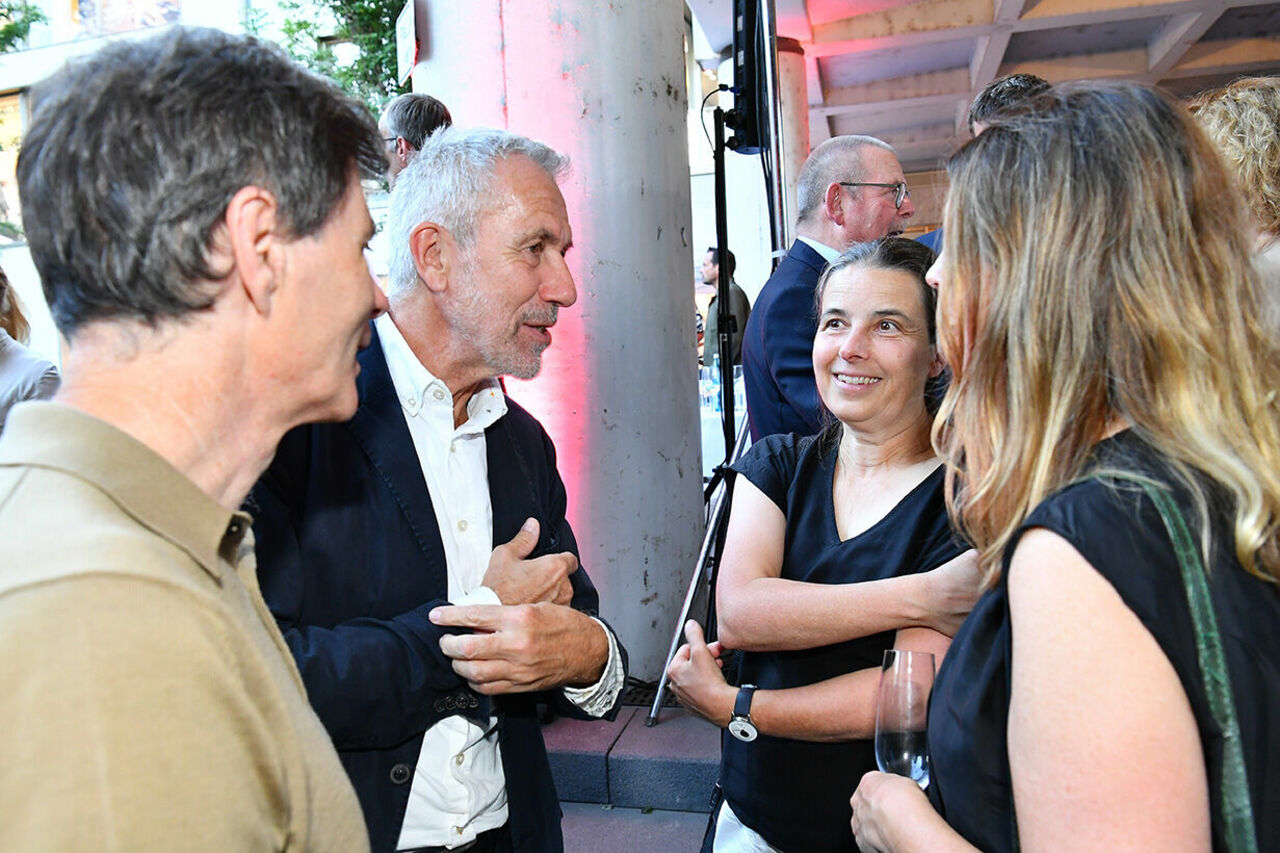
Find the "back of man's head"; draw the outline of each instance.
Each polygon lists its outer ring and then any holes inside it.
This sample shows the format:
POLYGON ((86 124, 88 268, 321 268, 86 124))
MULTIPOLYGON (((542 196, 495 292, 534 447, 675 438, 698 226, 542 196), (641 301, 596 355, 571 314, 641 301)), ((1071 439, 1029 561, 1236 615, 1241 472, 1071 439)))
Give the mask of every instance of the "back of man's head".
POLYGON ((397 97, 390 102, 384 111, 382 121, 387 132, 396 137, 405 139, 413 149, 420 149, 431 134, 439 128, 452 126, 452 120, 450 112, 442 102, 432 96, 420 93, 406 93, 397 97))
POLYGON ((1051 83, 1033 74, 1015 73, 997 79, 985 87, 975 98, 970 107, 968 115, 968 128, 971 135, 976 135, 995 115, 1013 108, 1050 89, 1051 83))
POLYGON ((841 181, 856 182, 865 179, 861 153, 868 147, 876 147, 893 152, 892 146, 874 137, 858 135, 844 135, 828 139, 812 151, 802 166, 797 181, 798 222, 804 223, 812 220, 822 208, 827 188, 830 184, 841 181))
POLYGON ((381 175, 386 165, 377 127, 367 109, 325 80, 302 69, 277 48, 254 39, 213 30, 178 27, 146 40, 115 43, 56 72, 33 89, 34 115, 18 159, 17 172, 28 243, 56 324, 68 339, 82 325, 95 320, 130 319, 152 324, 211 306, 229 269, 212 266, 209 253, 232 196, 245 186, 259 186, 273 194, 286 237, 304 237, 318 230, 343 197, 354 169, 368 178, 381 175))
POLYGON ((568 169, 569 160, 542 143, 509 132, 484 128, 463 129, 450 127, 435 132, 427 139, 418 154, 400 174, 392 192, 388 226, 390 291, 394 294, 404 294, 416 285, 417 273, 409 240, 415 226, 423 222, 431 222, 446 228, 461 250, 470 251, 479 216, 497 201, 489 189, 499 161, 512 156, 526 156, 558 182, 568 169))

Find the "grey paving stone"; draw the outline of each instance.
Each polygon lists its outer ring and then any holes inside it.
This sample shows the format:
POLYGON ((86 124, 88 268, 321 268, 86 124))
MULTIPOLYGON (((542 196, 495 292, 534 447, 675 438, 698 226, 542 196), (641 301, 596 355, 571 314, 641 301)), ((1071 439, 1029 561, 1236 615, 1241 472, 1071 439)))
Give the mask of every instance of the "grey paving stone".
POLYGON ((707 815, 693 812, 655 810, 648 813, 638 809, 618 808, 585 803, 562 803, 565 853, 688 853, 694 853, 699 849, 707 822, 707 815))
POLYGON ((584 721, 561 718, 543 727, 543 733, 558 794, 562 801, 606 804, 611 802, 608 775, 607 756, 620 735, 635 718, 643 726, 643 714, 639 708, 624 706, 614 721, 584 721))
POLYGON ((653 727, 643 726, 645 710, 641 709, 630 725, 624 729, 609 753, 608 765, 611 802, 615 807, 648 808, 706 813, 710 794, 718 772, 720 729, 683 710, 663 709, 659 724, 653 727))

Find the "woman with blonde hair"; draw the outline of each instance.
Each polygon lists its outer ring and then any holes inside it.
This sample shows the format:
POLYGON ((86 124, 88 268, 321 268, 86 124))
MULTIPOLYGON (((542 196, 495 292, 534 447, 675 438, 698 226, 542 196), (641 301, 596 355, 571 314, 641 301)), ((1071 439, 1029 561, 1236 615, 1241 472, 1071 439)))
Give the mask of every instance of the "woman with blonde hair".
POLYGON ((1272 77, 1242 78, 1224 87, 1203 93, 1189 102, 1190 109, 1207 131, 1234 171, 1248 204, 1257 236, 1255 244, 1256 260, 1271 290, 1272 319, 1280 323, 1280 79, 1272 77))
POLYGON ((31 399, 46 399, 52 397, 59 385, 59 376, 55 366, 31 353, 25 345, 29 339, 29 325, 4 271, 0 268, 0 431, 2 431, 9 411, 15 404, 31 399))
POLYGON ((1017 115, 1001 117, 950 160, 945 252, 929 275, 939 290, 939 344, 954 376, 935 423, 934 441, 946 466, 951 518, 977 546, 989 588, 952 643, 931 698, 928 735, 933 773, 927 798, 909 779, 867 773, 853 797, 853 828, 863 850, 1280 850, 1280 535, 1280 351, 1260 320, 1265 298, 1250 256, 1244 208, 1210 142, 1184 109, 1156 91, 1138 85, 1093 83, 1054 88, 1017 115))

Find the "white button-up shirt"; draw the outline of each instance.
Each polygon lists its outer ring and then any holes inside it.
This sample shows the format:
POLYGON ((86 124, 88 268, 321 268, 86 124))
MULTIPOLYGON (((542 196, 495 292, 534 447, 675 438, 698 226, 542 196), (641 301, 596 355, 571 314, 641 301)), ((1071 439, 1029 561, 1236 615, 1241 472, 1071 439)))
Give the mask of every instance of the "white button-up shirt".
MULTIPOLYGON (((431 498, 446 557, 449 601, 455 604, 501 604, 495 592, 481 585, 494 544, 484 430, 507 413, 505 398, 496 380, 474 393, 467 404, 467 421, 455 428, 452 392, 419 362, 388 314, 374 321, 394 387, 399 398, 431 498)), ((425 733, 397 846, 400 850, 434 845, 454 847, 470 842, 480 833, 501 826, 507 821, 507 799, 495 717, 485 726, 460 715, 445 717, 425 733)), ((563 688, 567 698, 590 715, 601 716, 612 706, 624 683, 621 657, 613 633, 605 628, 609 643, 609 658, 599 683, 582 689, 563 688)))

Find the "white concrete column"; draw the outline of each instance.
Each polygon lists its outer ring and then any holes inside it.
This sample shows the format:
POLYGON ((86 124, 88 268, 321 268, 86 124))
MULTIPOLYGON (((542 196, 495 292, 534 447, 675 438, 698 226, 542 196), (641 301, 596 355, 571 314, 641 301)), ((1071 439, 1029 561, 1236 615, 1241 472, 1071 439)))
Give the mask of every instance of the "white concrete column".
POLYGON ((778 64, 779 92, 782 106, 784 178, 788 204, 789 220, 786 233, 792 241, 795 235, 794 228, 797 215, 796 196, 798 173, 809 153, 809 112, 807 100, 807 84, 803 48, 797 40, 785 37, 778 37, 778 64))
POLYGON ((701 542, 701 453, 697 404, 695 335, 689 261, 690 208, 682 0, 606 4, 588 0, 419 0, 420 61, 414 72, 414 90, 428 92, 445 102, 458 125, 495 125, 542 141, 573 159, 572 172, 563 185, 576 245, 568 258, 578 286, 579 302, 562 313, 539 377, 530 382, 509 382, 509 392, 543 422, 556 444, 582 560, 601 593, 603 617, 615 627, 630 653, 632 673, 657 680, 701 542))

